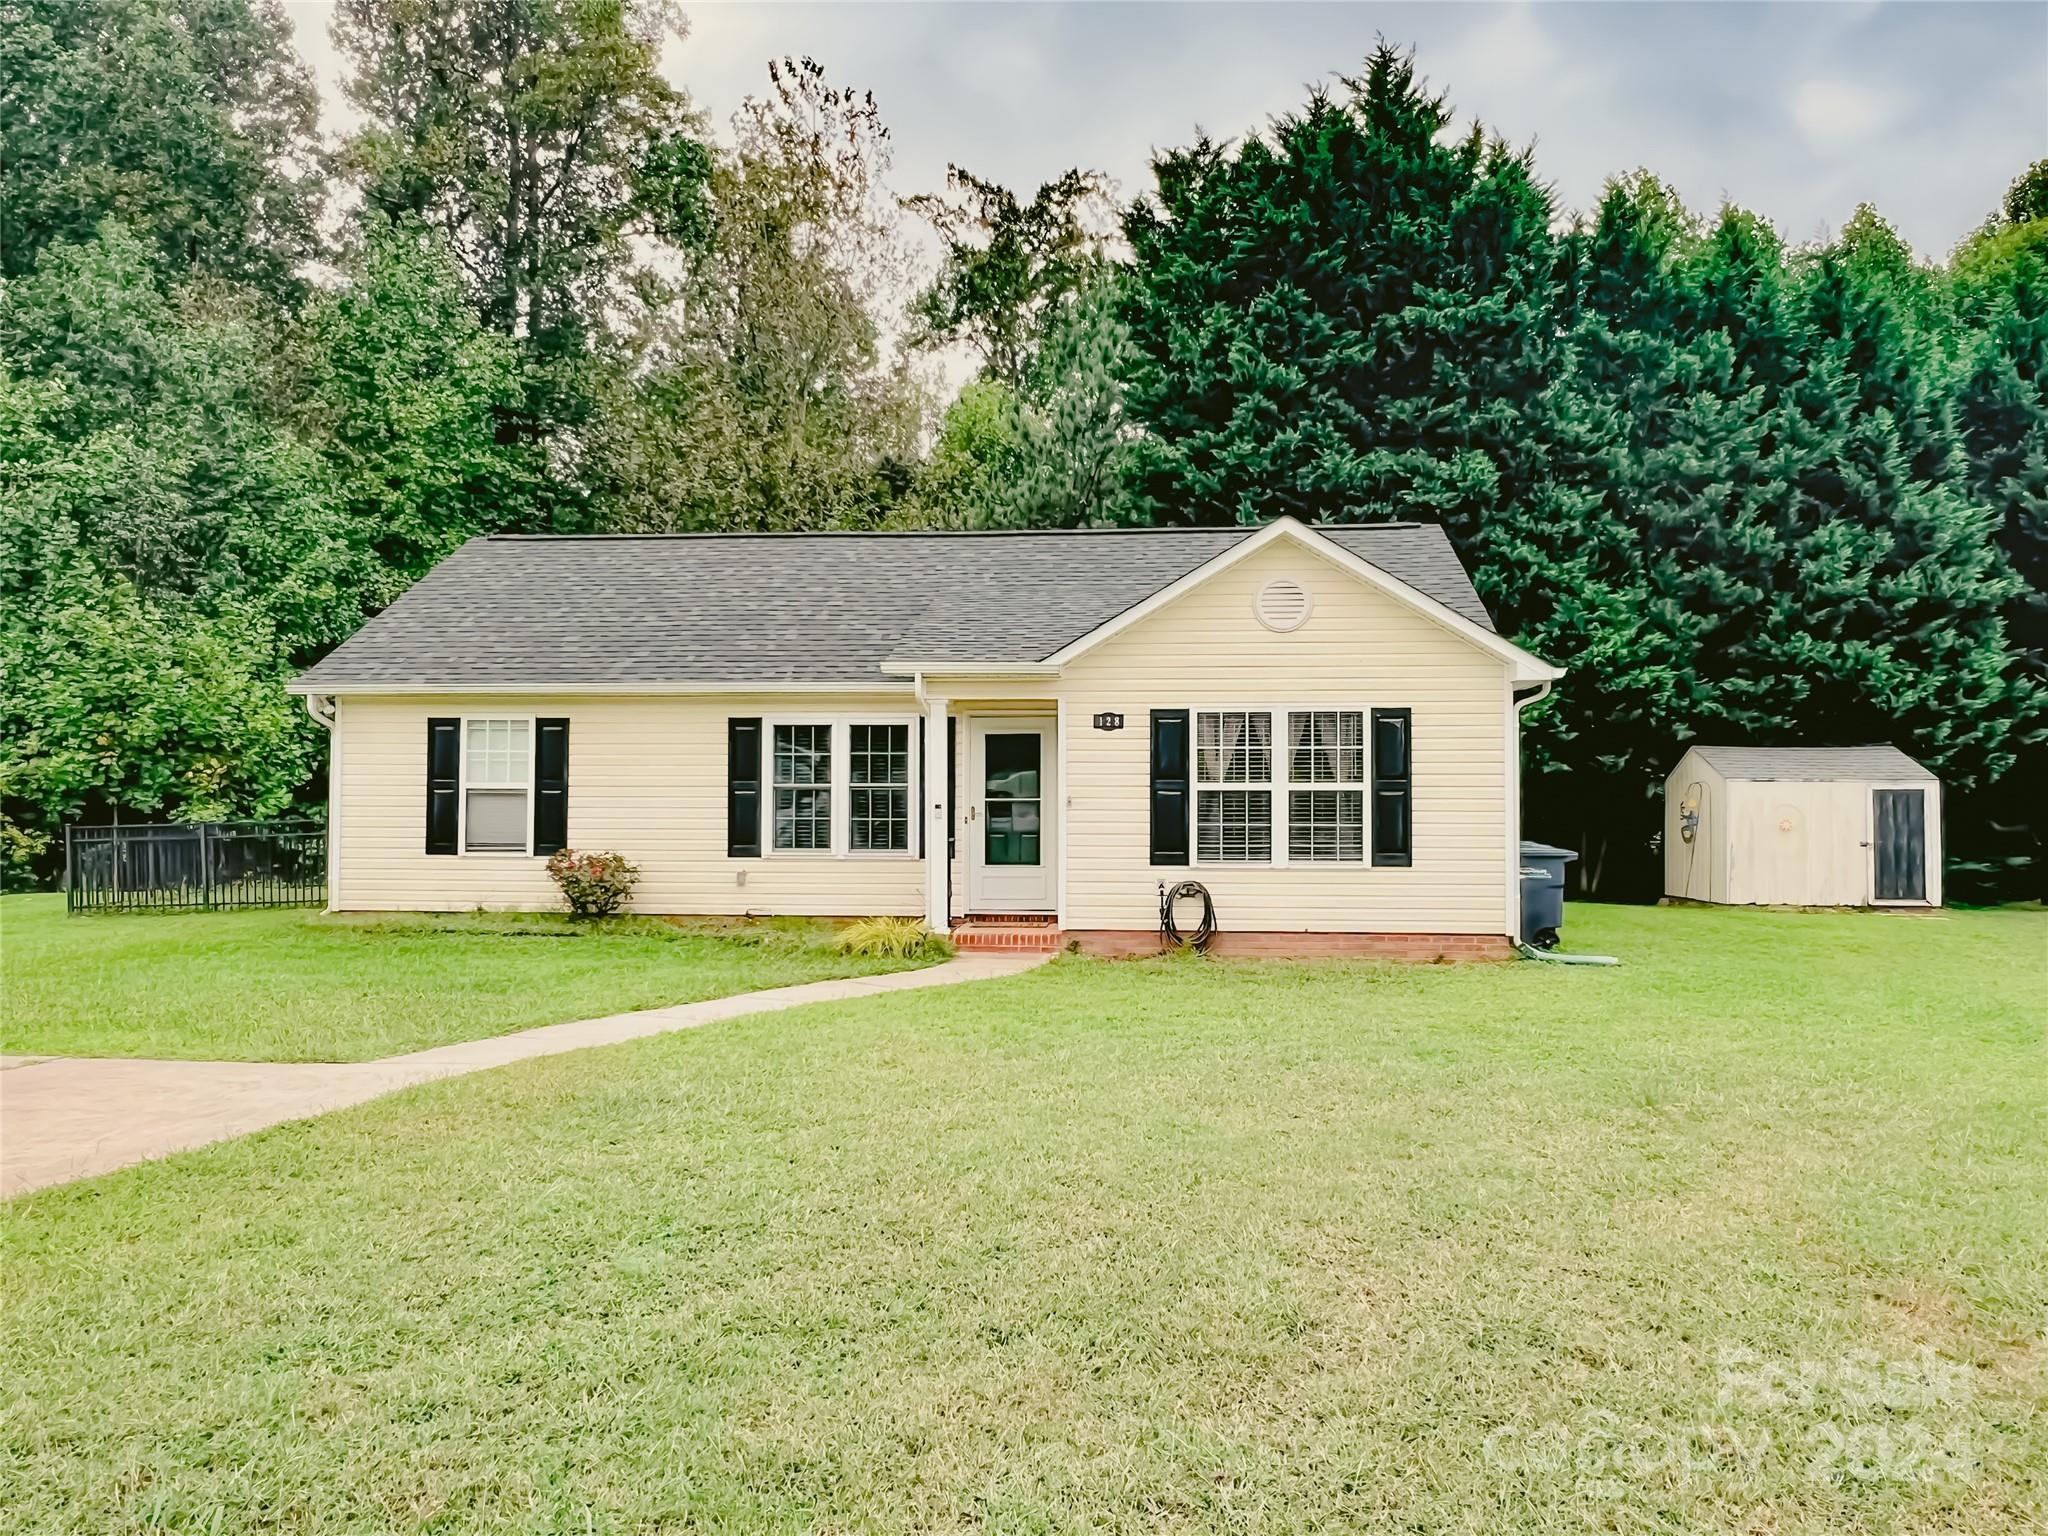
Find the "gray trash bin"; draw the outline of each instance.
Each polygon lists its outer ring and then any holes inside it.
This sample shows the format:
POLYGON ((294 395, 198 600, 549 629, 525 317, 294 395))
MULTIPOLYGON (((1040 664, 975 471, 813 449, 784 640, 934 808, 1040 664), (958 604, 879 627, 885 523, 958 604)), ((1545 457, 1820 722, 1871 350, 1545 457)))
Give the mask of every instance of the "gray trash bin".
POLYGON ((1524 840, 1520 845, 1520 884, 1522 908, 1522 933, 1524 942, 1541 949, 1551 949, 1557 944, 1563 916, 1564 865, 1578 857, 1575 851, 1524 840))

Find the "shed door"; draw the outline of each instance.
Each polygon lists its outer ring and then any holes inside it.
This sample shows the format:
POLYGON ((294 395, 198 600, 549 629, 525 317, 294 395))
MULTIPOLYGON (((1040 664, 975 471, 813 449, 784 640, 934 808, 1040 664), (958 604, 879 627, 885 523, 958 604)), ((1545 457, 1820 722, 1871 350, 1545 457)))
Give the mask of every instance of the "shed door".
POLYGON ((1926 793, 1921 790, 1878 789, 1874 791, 1874 829, 1875 897, 1876 901, 1921 901, 1926 899, 1926 793))

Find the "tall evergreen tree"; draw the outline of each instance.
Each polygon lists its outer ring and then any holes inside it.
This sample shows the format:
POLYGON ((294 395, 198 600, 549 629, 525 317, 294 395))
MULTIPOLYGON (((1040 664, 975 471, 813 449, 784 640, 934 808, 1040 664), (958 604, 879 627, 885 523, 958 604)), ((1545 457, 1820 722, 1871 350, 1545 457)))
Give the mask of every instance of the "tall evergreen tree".
POLYGON ((1450 106, 1420 86, 1408 57, 1382 45, 1341 101, 1324 93, 1234 150, 1205 139, 1155 162, 1156 194, 1134 206, 1124 225, 1136 262, 1128 315, 1137 356, 1130 407, 1151 438, 1143 487, 1164 520, 1249 523, 1285 513, 1309 519, 1422 516, 1442 521, 1466 549, 1493 508, 1531 491, 1542 455, 1521 424, 1559 361, 1549 317, 1554 258, 1548 194, 1534 181, 1528 159, 1478 131, 1446 143, 1450 106))
MULTIPOLYGON (((2029 677, 2048 687, 2048 162, 2037 162, 2007 193, 2003 219, 1995 219, 1959 252, 1956 261, 1961 356, 1955 402, 1971 491, 1999 520, 1999 542, 2020 584, 2006 608, 2008 628, 2029 677)), ((1965 857, 1986 868, 1989 889, 2010 891, 2020 883, 2036 898, 2048 898, 2048 817, 2039 804, 2040 785, 2048 780, 2048 711, 2038 711, 2028 724, 2015 765, 1987 790, 1950 809, 1963 825, 1952 842, 1965 857)))
POLYGON ((1649 894, 1650 866, 1627 855, 1648 845, 1659 781, 1689 739, 1813 743, 1892 740, 1936 765, 1961 790, 2004 770, 2023 732, 2034 690, 2014 671, 1999 609, 2014 585, 1997 555, 1992 521, 1966 493, 1940 358, 1916 330, 1914 284, 1891 284, 1855 243, 1794 260, 1765 225, 1733 209, 1704 233, 1653 179, 1636 178, 1611 186, 1592 226, 1574 240, 1575 271, 1567 283, 1572 392, 1611 435, 1609 452, 1557 463, 1594 496, 1575 528, 1539 524, 1512 508, 1499 525, 1515 542, 1488 541, 1522 594, 1508 614, 1535 646, 1574 669, 1532 744, 1557 772, 1534 785, 1532 813, 1587 849, 1590 876, 1608 874, 1607 845, 1622 855, 1617 894, 1649 894))

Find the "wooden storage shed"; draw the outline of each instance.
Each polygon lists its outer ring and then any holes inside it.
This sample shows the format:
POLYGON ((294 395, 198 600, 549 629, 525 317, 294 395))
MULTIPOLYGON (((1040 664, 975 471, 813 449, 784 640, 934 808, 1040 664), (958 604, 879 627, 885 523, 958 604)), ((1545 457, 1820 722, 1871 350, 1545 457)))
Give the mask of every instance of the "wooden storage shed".
POLYGON ((1811 906, 1936 906, 1941 900, 1940 784, 1934 774, 1890 745, 1854 747, 1691 747, 1667 779, 1664 826, 1665 892, 1670 897, 1717 903, 1811 906))

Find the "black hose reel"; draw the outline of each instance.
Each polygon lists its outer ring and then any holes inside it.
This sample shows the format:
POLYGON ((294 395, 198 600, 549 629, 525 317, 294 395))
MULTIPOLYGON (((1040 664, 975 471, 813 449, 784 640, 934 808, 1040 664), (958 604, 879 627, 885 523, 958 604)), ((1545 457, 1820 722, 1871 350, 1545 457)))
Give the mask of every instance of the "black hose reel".
POLYGON ((1218 930, 1214 900, 1205 886, 1199 882, 1190 880, 1170 886, 1160 882, 1160 933, 1166 944, 1174 948, 1190 947, 1204 953, 1218 930), (1201 902, 1201 919, 1191 935, 1184 934, 1176 921, 1175 905, 1182 900, 1201 902))

